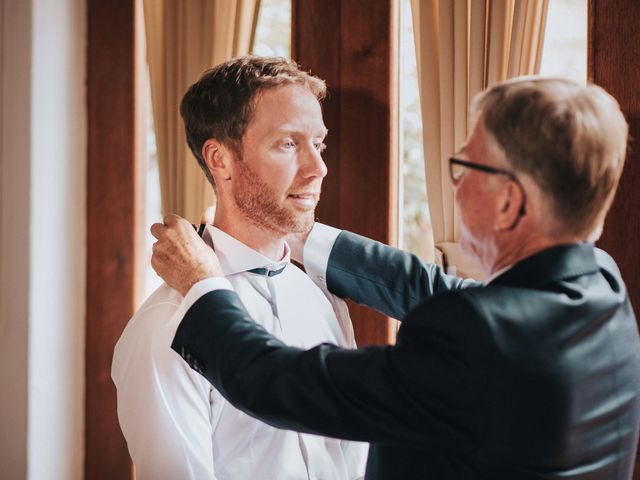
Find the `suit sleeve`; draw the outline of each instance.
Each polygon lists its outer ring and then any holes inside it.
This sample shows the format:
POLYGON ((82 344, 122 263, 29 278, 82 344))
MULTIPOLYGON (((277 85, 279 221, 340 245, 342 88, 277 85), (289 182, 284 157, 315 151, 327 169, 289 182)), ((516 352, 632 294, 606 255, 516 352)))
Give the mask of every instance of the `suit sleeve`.
POLYGON ((343 231, 336 239, 327 262, 326 281, 329 291, 343 298, 349 298, 357 303, 370 307, 396 319, 403 319, 421 300, 446 291, 477 286, 478 282, 445 274, 440 266, 423 263, 417 256, 349 232, 343 231))
POLYGON ((285 345, 252 321, 235 292, 220 290, 205 294, 190 308, 177 331, 172 347, 185 358, 198 363, 198 370, 237 408, 276 427, 358 441, 421 445, 435 444, 458 451, 472 449, 482 429, 484 393, 489 369, 487 350, 489 336, 473 305, 459 294, 438 296, 412 312, 399 331, 396 345, 369 347, 350 351, 326 343, 306 351, 285 345))

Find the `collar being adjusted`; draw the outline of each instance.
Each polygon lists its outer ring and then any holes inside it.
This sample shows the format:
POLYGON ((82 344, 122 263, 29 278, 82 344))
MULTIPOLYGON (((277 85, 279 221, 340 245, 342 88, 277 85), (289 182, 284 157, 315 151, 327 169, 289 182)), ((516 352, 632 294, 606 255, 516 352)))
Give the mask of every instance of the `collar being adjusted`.
POLYGON ((247 272, 265 276, 272 277, 279 274, 283 272, 287 265, 286 263, 277 269, 261 268, 255 268, 248 270, 247 271, 247 272))
POLYGON ((290 261, 290 247, 285 243, 285 251, 283 257, 277 261, 272 260, 251 248, 237 239, 229 235, 225 232, 211 225, 207 225, 203 230, 202 239, 215 250, 221 265, 224 276, 245 272, 272 277, 283 272, 290 261))

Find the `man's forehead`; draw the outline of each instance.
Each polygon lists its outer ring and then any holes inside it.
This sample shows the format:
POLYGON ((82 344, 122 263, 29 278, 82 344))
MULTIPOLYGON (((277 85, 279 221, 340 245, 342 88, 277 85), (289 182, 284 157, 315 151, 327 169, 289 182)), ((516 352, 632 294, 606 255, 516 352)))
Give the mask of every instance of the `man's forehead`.
POLYGON ((485 134, 483 123, 477 119, 473 123, 470 130, 468 135, 464 143, 460 148, 459 153, 463 153, 468 155, 471 151, 475 151, 484 150, 485 148, 486 135, 485 134))
MULTIPOLYGON (((275 129, 274 133, 281 135, 289 135, 294 136, 309 133, 302 129, 297 125, 287 124, 279 126, 275 129)), ((318 126, 314 130, 313 134, 317 136, 326 136, 329 131, 323 124, 318 126)))
POLYGON ((299 100, 305 100, 311 104, 320 108, 320 103, 314 93, 303 85, 292 83, 288 83, 280 85, 264 88, 255 93, 253 100, 256 106, 262 103, 284 102, 289 102, 299 100))
POLYGON ((247 129, 269 135, 296 134, 319 136, 325 136, 327 132, 323 119, 321 106, 316 97, 307 89, 302 86, 293 84, 271 88, 262 93, 256 104, 255 109, 247 129))

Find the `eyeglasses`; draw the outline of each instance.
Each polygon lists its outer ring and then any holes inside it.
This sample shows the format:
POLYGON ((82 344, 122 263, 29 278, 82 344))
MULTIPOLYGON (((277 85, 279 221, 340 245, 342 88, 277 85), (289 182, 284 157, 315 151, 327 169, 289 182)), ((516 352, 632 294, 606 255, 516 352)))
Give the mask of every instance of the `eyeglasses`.
POLYGON ((451 181, 455 187, 459 182, 464 173, 464 169, 468 168, 480 171, 489 174, 504 175, 517 184, 520 188, 523 194, 523 200, 516 219, 514 223, 510 228, 511 229, 515 228, 521 217, 525 215, 526 211, 526 191, 517 177, 512 171, 460 159, 453 157, 449 157, 449 170, 451 181))
POLYGON ((499 168, 451 157, 449 160, 449 164, 450 176, 453 184, 457 185, 464 172, 465 168, 473 169, 490 174, 497 174, 506 176, 515 182, 520 183, 515 174, 511 171, 499 168))

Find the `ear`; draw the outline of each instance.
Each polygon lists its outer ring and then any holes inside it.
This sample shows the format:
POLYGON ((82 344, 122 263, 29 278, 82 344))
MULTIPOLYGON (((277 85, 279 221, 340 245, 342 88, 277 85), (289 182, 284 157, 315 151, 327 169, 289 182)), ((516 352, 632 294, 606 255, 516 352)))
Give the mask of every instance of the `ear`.
POLYGON ((508 180, 497 194, 494 226, 494 230, 499 231, 505 231, 513 229, 515 227, 520 216, 524 201, 524 192, 521 186, 513 180, 508 180))
POLYGON ((225 145, 214 139, 208 139, 203 145, 201 153, 208 168, 218 185, 223 181, 228 181, 231 177, 231 164, 233 160, 233 156, 230 150, 225 145))

